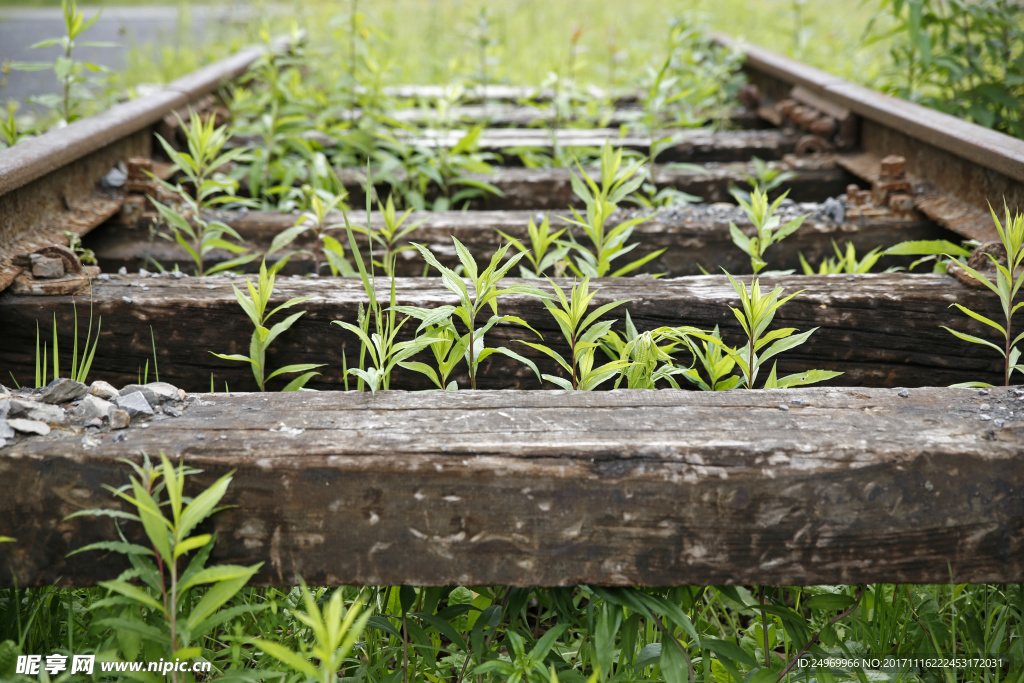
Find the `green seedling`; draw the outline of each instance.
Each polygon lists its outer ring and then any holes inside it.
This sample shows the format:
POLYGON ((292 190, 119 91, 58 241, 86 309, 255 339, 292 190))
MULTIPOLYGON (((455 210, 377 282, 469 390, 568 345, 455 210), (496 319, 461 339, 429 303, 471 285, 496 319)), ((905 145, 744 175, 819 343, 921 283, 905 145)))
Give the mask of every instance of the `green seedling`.
POLYGON ((616 359, 594 368, 594 351, 600 346, 599 341, 611 328, 615 321, 609 320, 598 322, 599 318, 622 304, 625 300, 606 303, 587 315, 589 304, 598 290, 589 291, 589 277, 585 277, 581 283, 574 283, 569 296, 555 283, 549 280, 554 290, 558 306, 550 299, 544 299, 545 307, 556 321, 570 350, 569 360, 546 345, 527 341, 520 342, 551 357, 569 374, 570 379, 544 374, 543 378, 565 390, 592 390, 617 374, 631 362, 627 359, 616 359))
POLYGON ((368 610, 359 615, 363 605, 358 600, 345 609, 343 588, 336 588, 330 599, 324 602, 322 610, 304 581, 300 587, 304 611, 295 610, 293 614, 298 621, 311 631, 312 644, 308 645, 305 640, 300 640, 297 649, 292 649, 275 640, 256 638, 248 640, 251 644, 266 654, 278 660, 300 675, 300 680, 333 683, 366 627, 372 613, 368 610))
POLYGON ((752 270, 756 274, 767 265, 764 255, 769 247, 795 232, 809 216, 799 216, 782 225, 781 220, 775 213, 789 192, 784 193, 773 202, 769 203, 767 193, 756 188, 751 195, 749 202, 740 195, 734 195, 755 229, 755 237, 748 237, 731 221, 729 225, 733 243, 746 253, 750 257, 752 270))
POLYGON ((373 332, 369 332, 369 315, 360 321, 358 325, 343 321, 331 321, 357 336, 361 343, 361 366, 364 359, 363 353, 368 352, 374 367, 349 368, 348 373, 359 378, 360 382, 365 382, 373 394, 379 389, 389 389, 391 374, 394 368, 429 346, 439 341, 435 336, 421 335, 411 340, 397 342, 398 335, 409 316, 397 322, 395 312, 405 312, 405 307, 396 305, 395 279, 391 278, 390 300, 391 305, 383 311, 376 302, 371 307, 376 328, 373 332))
POLYGON ((586 205, 585 216, 580 214, 575 208, 571 209, 573 218, 563 220, 582 229, 591 242, 589 249, 572 240, 571 246, 578 256, 576 263, 569 262, 568 267, 579 277, 621 276, 633 271, 662 254, 666 249, 660 249, 610 272, 612 267, 611 263, 634 249, 640 243, 626 244, 636 226, 648 220, 651 216, 639 216, 620 223, 609 229, 605 226, 609 218, 621 202, 640 187, 644 181, 643 160, 635 161, 623 169, 623 149, 614 150, 608 141, 601 151, 600 185, 591 178, 577 161, 578 174, 572 173, 572 186, 575 193, 586 205))
POLYGON ((525 641, 519 634, 512 632, 508 634, 508 640, 511 646, 510 661, 492 660, 478 665, 473 671, 473 675, 494 674, 501 680, 513 682, 525 681, 529 682, 538 681, 549 682, 551 674, 544 662, 560 637, 569 628, 569 624, 557 624, 551 628, 538 640, 531 650, 527 653, 525 641))
MULTIPOLYGON (((157 137, 164 151, 173 164, 175 171, 180 171, 191 185, 192 195, 200 208, 207 209, 220 204, 239 201, 236 195, 238 183, 223 173, 223 169, 229 164, 245 160, 249 152, 244 148, 224 149, 231 136, 227 124, 216 128, 214 116, 207 116, 205 120, 195 111, 191 111, 188 125, 178 117, 179 124, 185 133, 188 151, 178 152, 161 135, 157 137)), ((180 195, 186 195, 181 186, 177 186, 161 181, 164 187, 180 195)))
POLYGON ((600 340, 602 348, 610 358, 629 361, 616 380, 616 389, 625 379, 627 388, 654 389, 659 381, 665 381, 673 388, 680 388, 673 376, 685 373, 685 369, 677 367, 672 356, 681 341, 692 334, 703 334, 700 330, 690 327, 671 328, 666 326, 642 333, 637 330, 628 311, 626 311, 624 332, 622 336, 610 329, 600 340))
POLYGON ((222 359, 249 363, 260 391, 266 391, 265 383, 281 374, 304 373, 291 380, 282 391, 299 391, 311 378, 321 373, 312 371, 324 364, 295 364, 286 366, 268 373, 266 365, 266 352, 273 341, 282 333, 290 329, 297 320, 304 315, 305 311, 297 312, 268 328, 269 319, 277 313, 310 299, 311 297, 295 297, 276 307, 268 313, 267 308, 274 289, 275 271, 268 272, 265 262, 261 264, 257 285, 247 278, 248 298, 236 287, 232 285, 238 303, 252 322, 255 328, 251 338, 249 355, 210 353, 222 359))
POLYGON ((629 389, 655 389, 658 381, 667 380, 672 387, 678 389, 679 385, 672 376, 683 372, 680 368, 675 367, 672 353, 675 349, 674 342, 664 346, 661 342, 665 341, 665 328, 660 328, 656 330, 637 333, 634 329, 631 334, 632 338, 623 347, 620 358, 629 362, 622 372, 616 386, 624 379, 629 389))
MULTIPOLYGON (((97 551, 126 555, 132 568, 114 580, 100 581, 98 585, 107 591, 107 595, 90 606, 97 615, 95 626, 116 630, 116 640, 126 659, 133 659, 143 642, 169 660, 201 657, 203 639, 228 619, 258 612, 266 606, 241 605, 222 610, 244 587, 261 566, 219 565, 206 567, 206 563, 215 542, 215 536, 209 533, 193 534, 197 526, 219 510, 218 506, 232 481, 233 471, 221 477, 207 489, 192 497, 184 495, 186 480, 201 472, 182 463, 176 468, 161 451, 161 463, 154 468, 144 452, 142 466, 129 462, 135 473, 127 486, 106 488, 129 505, 132 511, 93 509, 76 512, 70 516, 114 517, 141 524, 149 546, 123 541, 104 541, 93 543, 73 551, 69 556, 84 552, 97 551), (200 598, 195 595, 200 586, 208 586, 200 598)), ((171 681, 185 681, 186 677, 175 670, 171 675, 171 681)))
POLYGON ((16 115, 17 107, 17 103, 11 102, 7 106, 6 116, 0 119, 0 150, 12 147, 20 141, 24 135, 20 128, 16 115))
MULTIPOLYGON (((1014 371, 1024 372, 1024 364, 1020 364, 1021 350, 1016 346, 1024 337, 1024 332, 1012 338, 1012 317, 1024 305, 1024 301, 1013 304, 1024 280, 1024 275, 1020 271, 1024 256, 1024 215, 1018 213, 1011 218, 1009 208, 1004 204, 1006 224, 1001 223, 994 211, 990 210, 1006 255, 1005 265, 991 254, 985 254, 996 268, 996 280, 994 284, 987 276, 963 262, 960 266, 979 282, 999 297, 1004 317, 1003 325, 958 303, 951 304, 970 317, 998 331, 1003 338, 1003 347, 983 339, 942 326, 959 339, 993 348, 1004 357, 1004 385, 1009 386, 1011 376, 1014 371)), ((968 382, 954 386, 991 386, 980 382, 968 382)))
POLYGON ((918 256, 922 257, 911 264, 907 270, 912 270, 921 263, 934 262, 933 272, 946 272, 948 263, 946 259, 962 265, 972 254, 972 250, 946 240, 917 240, 898 243, 882 252, 882 256, 918 256))
MULTIPOLYGON (((397 337, 409 316, 398 321, 395 313, 404 310, 397 303, 394 277, 390 282, 390 304, 385 310, 378 300, 375 279, 373 252, 373 240, 370 241, 370 267, 368 271, 355 237, 356 230, 350 223, 347 214, 343 213, 349 244, 365 291, 369 300, 369 308, 366 314, 360 305, 358 325, 343 321, 331 322, 355 334, 360 341, 359 367, 346 369, 346 375, 352 375, 358 378, 358 389, 362 390, 365 382, 373 393, 382 388, 389 389, 392 370, 433 343, 443 343, 443 338, 421 334, 412 340, 398 342, 397 337), (368 352, 373 367, 367 367, 365 361, 368 352)), ((371 224, 371 194, 368 190, 366 198, 367 225, 371 224)), ((386 269, 394 273, 394 253, 386 269)), ((372 182, 368 182, 368 187, 372 187, 372 182)))
MULTIPOLYGON (((73 301, 74 321, 73 350, 71 365, 70 380, 86 383, 98 345, 102 322, 102 318, 98 319, 96 339, 92 339, 92 330, 93 312, 91 303, 89 322, 86 339, 82 348, 82 355, 79 359, 78 321, 77 308, 73 301)), ((38 388, 46 385, 48 381, 49 355, 52 351, 52 380, 61 376, 56 314, 54 312, 52 326, 52 347, 43 341, 40 349, 40 335, 38 321, 36 325, 35 364, 35 380, 34 387, 38 388)), ((11 371, 11 377, 16 386, 20 386, 11 371)))
POLYGON ((200 211, 190 200, 186 200, 186 204, 191 204, 191 220, 186 219, 182 213, 150 197, 151 202, 157 210, 166 225, 170 227, 175 241, 186 251, 193 260, 196 274, 200 276, 210 275, 244 265, 256 259, 258 255, 254 253, 248 253, 248 248, 241 243, 245 241, 233 228, 218 220, 208 221, 200 217, 200 211), (211 267, 206 267, 206 257, 213 249, 222 249, 238 256, 219 263, 211 267))
MULTIPOLYGON (((398 245, 420 227, 425 221, 406 223, 412 212, 411 208, 400 215, 397 213, 393 197, 389 195, 386 203, 382 206, 378 201, 378 208, 383 224, 381 228, 375 229, 368 225, 364 233, 383 250, 382 258, 374 261, 374 265, 383 269, 386 276, 394 278, 395 255, 405 251, 410 251, 416 249, 409 243, 398 245)), ((358 232, 364 232, 363 228, 358 228, 358 232)))
POLYGON ((540 278, 548 268, 554 267, 554 273, 556 277, 561 276, 569 249, 559 238, 568 229, 564 228, 554 233, 551 232, 549 216, 545 216, 539 227, 530 217, 527 228, 530 246, 526 246, 500 230, 495 230, 499 235, 510 242, 518 251, 525 253, 525 260, 529 262, 530 267, 520 264, 520 273, 523 278, 540 278))
MULTIPOLYGON (((152 357, 155 375, 155 381, 159 382, 159 375, 158 366, 155 343, 155 335, 152 326, 150 326, 151 335, 152 357)), ((144 384, 148 383, 149 360, 147 357, 144 367, 140 371, 138 377, 138 384, 144 384)))
POLYGON ((729 189, 735 198, 743 197, 746 202, 751 202, 751 192, 757 192, 766 195, 786 182, 797 177, 797 173, 772 166, 757 157, 753 157, 754 174, 744 174, 744 178, 751 191, 745 191, 734 187, 729 189))
POLYGON ((501 289, 501 280, 526 254, 521 252, 505 260, 510 244, 504 244, 493 255, 487 267, 481 271, 467 248, 454 237, 452 237, 458 257, 473 289, 472 294, 465 282, 452 270, 442 265, 424 245, 415 245, 429 265, 441 272, 443 286, 459 298, 460 306, 447 305, 432 309, 409 307, 392 307, 397 310, 422 320, 418 332, 444 321, 460 321, 466 330, 459 343, 464 345, 471 388, 476 390, 479 364, 492 354, 499 353, 524 363, 532 368, 540 381, 540 372, 532 361, 504 347, 486 347, 485 334, 498 322, 508 322, 523 326, 541 336, 523 320, 515 316, 498 316, 498 299, 506 294, 521 294, 546 299, 549 295, 536 287, 523 284, 515 284, 501 289), (488 307, 493 313, 482 326, 476 328, 476 317, 488 307))
MULTIPOLYGON (((860 274, 870 272, 884 254, 879 247, 872 249, 861 258, 857 258, 855 245, 851 242, 846 243, 845 250, 841 250, 834 240, 832 242, 835 258, 827 257, 820 262, 816 270, 809 264, 803 254, 799 253, 799 258, 804 275, 825 274, 860 274)), ((895 272, 896 268, 889 268, 884 272, 895 272)))
POLYGON ((94 251, 86 248, 82 245, 81 236, 74 232, 65 230, 63 233, 68 242, 68 246, 79 258, 82 264, 87 265, 98 265, 94 251))
POLYGON ((682 371, 681 375, 704 391, 721 391, 736 388, 742 380, 741 376, 732 374, 736 366, 736 359, 727 352, 722 341, 718 326, 716 326, 711 334, 712 340, 688 335, 682 337, 683 342, 687 344, 695 360, 695 367, 682 371))
POLYGON ((276 235, 268 250, 268 255, 275 254, 289 246, 301 235, 308 232, 314 233, 314 248, 310 250, 304 249, 288 251, 277 260, 274 267, 279 270, 296 253, 309 254, 313 259, 313 273, 319 274, 325 261, 333 276, 340 274, 345 277, 355 277, 355 271, 345 258, 345 250, 339 241, 326 232, 341 226, 327 223, 329 214, 340 206, 344 199, 344 195, 335 195, 317 190, 307 185, 302 188, 310 208, 299 216, 295 224, 276 235))
POLYGON ((406 361, 398 363, 401 367, 420 373, 426 376, 440 389, 451 391, 459 390, 457 381, 448 379, 455 367, 464 359, 468 342, 468 335, 459 335, 450 318, 435 325, 429 325, 424 328, 423 336, 437 340, 429 345, 437 365, 437 371, 425 363, 414 361, 406 361))
POLYGON ((62 0, 61 4, 65 29, 65 35, 58 38, 47 39, 33 44, 30 48, 37 49, 59 47, 63 53, 52 62, 17 62, 12 64, 11 68, 22 71, 34 71, 52 69, 62 90, 61 94, 37 96, 32 101, 59 112, 63 120, 68 123, 80 118, 80 106, 91 99, 89 91, 82 91, 83 86, 90 81, 86 74, 107 71, 106 67, 73 59, 72 54, 76 47, 116 47, 116 43, 78 40, 100 17, 100 12, 86 21, 82 12, 78 10, 76 0, 62 0))
POLYGON ((193 110, 188 126, 181 122, 187 138, 188 152, 179 152, 158 134, 158 139, 177 170, 182 171, 191 187, 191 193, 180 184, 174 185, 162 180, 158 181, 163 187, 177 195, 184 212, 149 197, 164 222, 171 228, 174 240, 192 257, 198 276, 211 274, 246 264, 256 259, 258 254, 249 253, 242 237, 231 227, 220 221, 207 221, 203 216, 203 211, 224 203, 241 201, 235 195, 238 183, 218 171, 223 167, 244 157, 246 150, 238 148, 222 152, 229 136, 226 126, 215 127, 213 116, 204 121, 193 110), (205 269, 205 259, 209 251, 220 248, 238 256, 205 269))
MULTIPOLYGON (((730 307, 747 336, 746 344, 734 350, 730 350, 730 354, 742 371, 744 383, 747 388, 754 388, 759 371, 765 362, 779 353, 792 349, 804 343, 818 327, 798 334, 795 328, 782 328, 768 331, 778 309, 800 292, 781 298, 784 290, 777 286, 770 293, 762 294, 758 278, 754 279, 749 291, 745 285, 726 273, 741 302, 741 309, 730 307)), ((777 378, 775 363, 763 388, 783 388, 811 384, 833 378, 843 373, 820 370, 813 370, 777 378)))

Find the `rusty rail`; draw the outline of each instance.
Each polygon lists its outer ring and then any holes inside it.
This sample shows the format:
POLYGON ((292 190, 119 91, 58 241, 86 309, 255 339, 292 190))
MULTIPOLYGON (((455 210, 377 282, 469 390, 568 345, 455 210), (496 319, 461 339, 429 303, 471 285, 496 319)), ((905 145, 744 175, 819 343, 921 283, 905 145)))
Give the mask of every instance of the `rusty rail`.
POLYGON ((0 290, 6 288, 21 270, 13 261, 16 256, 55 244, 66 244, 64 230, 83 234, 100 224, 120 208, 121 198, 118 192, 98 190, 99 182, 115 165, 134 156, 148 156, 153 148, 150 128, 172 112, 193 102, 243 73, 252 63, 268 51, 288 48, 291 39, 277 41, 269 47, 250 47, 174 81, 153 93, 23 142, 0 154, 0 290))
POLYGON ((755 87, 760 111, 789 99, 810 107, 850 113, 856 150, 840 150, 835 157, 838 164, 871 183, 883 175, 880 160, 893 154, 906 158, 905 172, 913 190, 915 208, 942 225, 966 237, 987 241, 996 238, 987 206, 1001 207, 1004 200, 1011 210, 1024 210, 1024 141, 896 97, 886 95, 756 46, 740 44, 725 35, 715 37, 723 45, 741 48, 747 54, 744 68, 755 87))

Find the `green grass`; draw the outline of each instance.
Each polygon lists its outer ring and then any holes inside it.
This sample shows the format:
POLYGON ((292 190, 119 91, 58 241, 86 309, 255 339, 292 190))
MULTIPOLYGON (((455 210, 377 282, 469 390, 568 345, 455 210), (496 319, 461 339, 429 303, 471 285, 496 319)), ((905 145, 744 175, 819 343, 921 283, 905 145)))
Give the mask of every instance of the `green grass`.
MULTIPOLYGON (((485 0, 380 0, 359 8, 388 33, 388 62, 393 68, 392 82, 443 83, 477 72, 478 52, 471 32, 481 9, 486 6, 493 45, 488 51, 496 81, 532 84, 541 82, 548 71, 563 68, 568 60, 572 33, 580 30, 577 66, 581 80, 599 85, 608 85, 610 73, 615 85, 627 85, 649 59, 661 50, 666 39, 667 19, 687 11, 706 20, 715 30, 782 52, 859 81, 870 81, 880 68, 883 46, 863 50, 860 39, 874 8, 860 3, 837 3, 820 0, 693 0, 689 2, 642 0, 626 3, 609 3, 602 0, 524 0, 496 3, 485 0)), ((308 15, 324 18, 346 12, 349 2, 309 3, 296 9, 298 18, 308 15)), ((347 42, 347 35, 333 32, 348 25, 338 21, 328 34, 329 21, 306 22, 316 35, 347 42)))

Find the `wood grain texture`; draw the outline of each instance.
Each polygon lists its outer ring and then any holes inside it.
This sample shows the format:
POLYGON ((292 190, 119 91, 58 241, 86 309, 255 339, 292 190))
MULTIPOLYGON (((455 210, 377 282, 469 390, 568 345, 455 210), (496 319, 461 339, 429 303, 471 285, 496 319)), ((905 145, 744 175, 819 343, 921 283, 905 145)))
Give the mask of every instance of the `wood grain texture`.
MULTIPOLYGON (((632 241, 639 243, 628 259, 633 260, 663 248, 665 253, 643 269, 675 277, 715 271, 720 267, 732 273, 750 272, 749 258, 732 243, 729 231, 730 220, 751 236, 755 231, 739 206, 693 206, 661 211, 635 228, 632 241)), ((838 223, 813 215, 791 236, 772 247, 768 254, 773 268, 800 270, 799 254, 815 265, 827 257, 835 257, 831 241, 854 244, 859 255, 906 240, 956 238, 927 220, 908 221, 886 220, 838 223)), ((548 214, 528 211, 449 211, 445 212, 412 212, 405 224, 423 223, 404 243, 420 242, 441 256, 442 263, 452 268, 458 264, 452 249, 452 235, 463 242, 478 261, 489 259, 503 241, 497 229, 529 246, 528 220, 539 222, 548 214)), ((93 249, 105 270, 113 272, 124 265, 129 271, 152 267, 150 258, 171 270, 176 263, 184 273, 195 267, 186 251, 174 242, 153 238, 147 228, 110 224, 91 233, 84 246, 93 249)), ((275 212, 251 211, 243 212, 218 212, 217 218, 234 227, 255 251, 267 251, 276 235, 295 224, 297 216, 275 212)), ((424 262, 416 251, 399 253, 396 273, 401 276, 422 276, 424 262)), ((313 258, 305 253, 293 256, 284 273, 311 273, 313 258)), ((292 243, 290 248, 311 250, 316 247, 311 230, 292 243)), ((347 246, 342 216, 336 213, 327 223, 341 225, 331 232, 347 246)), ((553 233, 569 225, 558 216, 570 217, 568 212, 549 213, 553 233)), ((215 250, 206 255, 212 264, 234 257, 224 250, 215 250)), ((879 270, 891 265, 908 265, 910 260, 890 258, 879 263, 879 270)), ((352 212, 349 217, 355 226, 366 225, 365 212, 352 212)), ((636 213, 620 211, 607 222, 609 227, 636 213)), ((370 223, 376 230, 383 225, 379 212, 372 212, 370 223)), ((586 238, 576 230, 579 241, 586 243, 586 238)), ((365 251, 366 240, 360 237, 360 243, 365 251)))
MULTIPOLYGON (((762 277, 762 287, 780 285, 789 293, 802 292, 778 311, 774 327, 819 328, 807 343, 778 357, 780 375, 818 367, 846 373, 832 382, 852 386, 941 386, 964 381, 1002 382, 1002 358, 990 349, 959 340, 939 326, 946 325, 988 338, 989 330, 949 307, 955 301, 996 320, 1002 316, 997 299, 990 292, 968 288, 947 275, 870 274, 854 276, 794 276, 762 277)), ((136 381, 147 359, 152 359, 150 327, 156 340, 160 378, 190 390, 207 390, 213 372, 219 391, 225 382, 235 391, 256 389, 248 364, 217 359, 210 352, 247 354, 252 327, 233 295, 232 284, 244 287, 243 277, 171 278, 112 277, 108 282, 95 282, 92 298, 94 315, 103 319, 103 330, 93 367, 93 376, 121 385, 136 381)), ((358 279, 280 277, 273 301, 280 303, 296 295, 313 297, 299 306, 308 313, 275 341, 268 354, 268 365, 274 368, 293 363, 327 363, 312 387, 341 389, 344 358, 350 368, 357 363, 359 344, 332 320, 355 321, 366 296, 358 279)), ((728 306, 739 306, 737 295, 723 274, 662 280, 648 278, 609 278, 591 283, 599 290, 590 305, 629 300, 612 314, 621 329, 626 310, 640 331, 663 326, 693 325, 708 330, 719 324, 726 343, 740 344, 742 331, 728 306)), ((0 350, 0 377, 12 373, 26 384, 34 359, 37 320, 47 330, 55 313, 65 355, 72 346, 72 307, 65 297, 4 294, 0 296, 0 320, 4 320, 4 342, 0 350)), ((482 364, 478 388, 537 388, 538 380, 528 367, 494 354, 482 364)), ((567 354, 554 320, 537 299, 511 295, 501 303, 500 313, 525 318, 555 348, 567 354)), ((437 278, 398 278, 396 286, 398 303, 431 308, 458 302, 437 278)), ((518 326, 499 325, 487 335, 488 346, 508 346, 537 360, 543 372, 560 374, 552 361, 514 340, 529 340, 533 334, 518 326)), ((423 389, 433 387, 422 375, 396 368, 391 389, 423 389)), ((88 298, 80 297, 79 308, 83 339, 88 298)), ((385 297, 390 285, 381 278, 377 290, 385 297)), ((469 386, 465 374, 452 376, 463 386, 469 386)), ((571 288, 572 280, 562 279, 559 286, 571 288)), ((409 324, 403 333, 411 334, 415 326, 409 324)))
POLYGON ((1002 388, 983 398, 971 389, 919 389, 902 398, 892 389, 811 389, 706 393, 626 390, 599 393, 527 392, 247 394, 194 396, 181 418, 158 416, 145 430, 133 425, 116 443, 110 433, 93 433, 88 449, 79 434, 59 431, 0 450, 0 478, 11 495, 0 496, 0 518, 19 543, 0 546, 0 583, 21 585, 86 584, 114 576, 125 566, 119 557, 92 552, 65 559, 67 551, 115 535, 111 521, 65 517, 76 510, 116 504, 100 484, 124 484, 129 468, 116 460, 161 452, 204 470, 190 491, 233 469, 237 472, 224 502, 236 506, 217 515, 207 529, 217 531, 216 562, 265 563, 257 582, 293 586, 300 577, 312 584, 543 585, 806 584, 1012 582, 1024 581, 1024 489, 1022 400, 1002 388))

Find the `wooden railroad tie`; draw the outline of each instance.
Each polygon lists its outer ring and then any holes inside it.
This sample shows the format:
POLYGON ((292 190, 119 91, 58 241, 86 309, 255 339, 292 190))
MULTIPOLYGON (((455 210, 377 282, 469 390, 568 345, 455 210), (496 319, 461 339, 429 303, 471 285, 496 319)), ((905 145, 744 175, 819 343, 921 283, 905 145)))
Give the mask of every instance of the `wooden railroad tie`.
POLYGON ((191 483, 195 491, 231 469, 237 471, 224 503, 232 506, 212 519, 218 538, 212 561, 243 563, 265 561, 257 583, 293 586, 301 578, 313 585, 557 585, 800 584, 1015 582, 1024 574, 1024 469, 1018 465, 1024 426, 984 419, 1024 408, 1012 390, 995 389, 986 398, 969 389, 913 389, 905 399, 892 389, 822 387, 767 391, 695 392, 627 390, 608 392, 495 392, 251 394, 193 396, 180 418, 162 416, 116 440, 108 432, 91 448, 77 434, 60 432, 5 448, 0 477, 10 494, 0 497, 0 514, 19 543, 0 546, 0 585, 91 585, 126 569, 122 556, 91 552, 64 559, 69 550, 116 535, 111 519, 66 518, 77 510, 118 505, 101 484, 125 484, 130 469, 117 459, 164 453, 205 471, 191 483))
MULTIPOLYGON (((984 337, 988 330, 948 307, 955 301, 994 319, 1001 315, 998 301, 987 292, 966 287, 947 275, 867 274, 859 275, 762 277, 762 287, 781 286, 789 293, 804 291, 779 310, 773 327, 820 328, 806 343, 779 358, 780 375, 816 367, 845 373, 829 383, 853 386, 933 386, 973 380, 1000 382, 1002 361, 995 353, 979 353, 977 346, 958 339, 939 326, 947 324, 984 337)), ((233 292, 232 284, 244 288, 244 277, 187 278, 115 276, 79 296, 80 315, 92 301, 93 315, 103 318, 103 332, 93 365, 98 377, 119 385, 136 381, 139 369, 152 354, 150 326, 155 337, 161 378, 189 390, 208 388, 212 371, 220 389, 226 381, 233 391, 255 389, 248 365, 218 359, 210 353, 247 353, 252 329, 233 292)), ((267 358, 273 368, 295 363, 327 363, 314 387, 340 389, 343 381, 343 353, 350 368, 358 360, 359 342, 330 321, 355 321, 367 298, 359 279, 279 277, 273 300, 279 303, 297 295, 313 297, 300 306, 309 312, 288 332, 277 339, 267 358)), ((591 287, 600 289, 590 305, 594 308, 609 301, 630 300, 609 316, 622 320, 627 310, 638 330, 687 325, 709 330, 718 324, 727 343, 738 344, 742 333, 728 306, 738 306, 737 297, 724 274, 663 280, 647 277, 594 280, 591 287)), ((57 313, 61 348, 71 348, 72 310, 66 297, 7 294, 0 295, 0 319, 5 320, 5 343, 0 352, 0 368, 31 369, 37 321, 44 325, 57 313)), ((480 388, 540 388, 537 378, 527 366, 495 354, 481 365, 480 388)), ((500 314, 520 316, 544 336, 547 344, 560 349, 561 338, 554 320, 538 299, 511 295, 499 305, 500 314)), ((458 303, 436 278, 399 278, 395 285, 400 305, 427 307, 458 303)), ((488 346, 507 346, 536 361, 544 373, 560 374, 552 360, 512 340, 537 338, 522 327, 499 325, 487 333, 488 346)), ((423 375, 396 368, 392 389, 425 389, 433 387, 423 375)), ((380 278, 377 291, 385 297, 390 285, 380 278)), ((410 320, 402 334, 411 335, 417 323, 410 320)), ((559 279, 562 288, 571 288, 572 279, 559 279)), ((455 376, 461 386, 469 386, 465 376, 455 376)), ((545 281, 525 281, 548 288, 545 281)))
MULTIPOLYGON (((728 225, 730 220, 753 235, 753 227, 739 208, 690 206, 660 212, 634 229, 632 241, 639 244, 622 262, 626 263, 663 248, 667 251, 644 267, 646 271, 666 273, 670 277, 701 274, 700 267, 721 273, 721 268, 733 273, 749 272, 749 258, 732 243, 728 225)), ((569 226, 558 217, 572 217, 566 210, 549 212, 527 211, 479 211, 413 212, 403 225, 423 224, 405 239, 427 245, 449 268, 457 265, 451 236, 458 238, 478 261, 487 261, 504 241, 498 230, 529 247, 528 222, 549 216, 552 233, 569 226)), ((839 223, 813 215, 791 236, 771 247, 769 255, 773 269, 800 269, 800 253, 812 264, 834 255, 831 240, 854 243, 858 255, 905 240, 950 239, 950 234, 926 219, 898 220, 893 217, 839 223)), ((148 266, 153 258, 169 270, 176 263, 185 272, 192 262, 185 250, 170 240, 154 239, 142 225, 110 223, 91 234, 89 245, 109 271, 124 266, 131 272, 148 266)), ((253 250, 266 251, 277 234, 296 224, 297 216, 267 211, 219 212, 217 217, 239 232, 253 250)), ((418 252, 408 250, 398 255, 397 274, 408 276, 422 275, 424 262, 418 252)), ((347 246, 343 217, 338 212, 329 216, 327 224, 335 227, 330 233, 347 246)), ((305 253, 292 256, 290 272, 309 272, 313 259, 305 253)), ((316 247, 311 231, 293 242, 290 248, 311 250, 316 247)), ((208 263, 216 263, 234 256, 221 249, 208 253, 208 263)), ((348 219, 353 226, 366 225, 366 213, 351 212, 348 219)), ((607 222, 609 228, 635 213, 619 212, 607 222)), ((370 222, 374 230, 384 226, 380 213, 373 211, 370 222)), ((357 239, 366 256, 368 244, 361 235, 357 239)))

